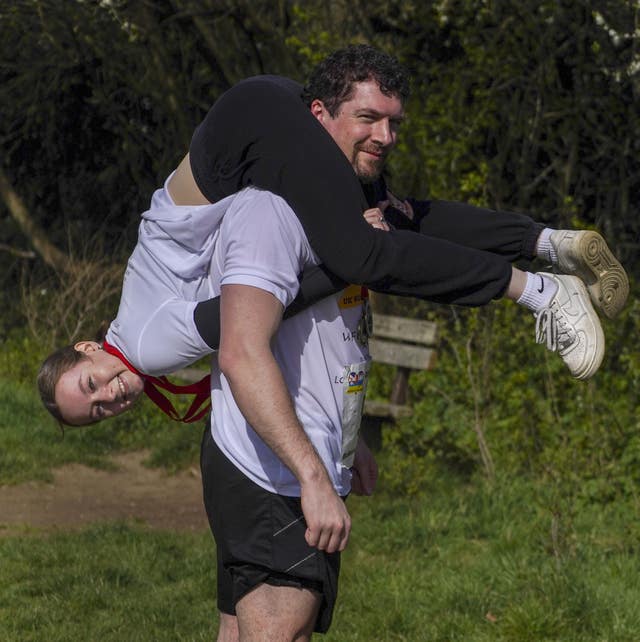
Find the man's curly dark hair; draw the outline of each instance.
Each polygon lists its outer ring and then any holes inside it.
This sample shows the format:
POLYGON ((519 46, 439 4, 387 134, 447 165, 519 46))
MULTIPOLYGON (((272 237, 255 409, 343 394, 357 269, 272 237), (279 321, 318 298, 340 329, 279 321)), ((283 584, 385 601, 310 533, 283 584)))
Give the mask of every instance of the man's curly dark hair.
POLYGON ((382 93, 388 96, 397 96, 404 105, 410 92, 408 76, 406 70, 394 57, 368 45, 352 45, 334 52, 317 65, 311 74, 303 92, 303 99, 308 107, 314 99, 318 99, 322 101, 332 118, 335 117, 342 103, 350 99, 353 93, 353 83, 375 80, 379 86, 382 93))

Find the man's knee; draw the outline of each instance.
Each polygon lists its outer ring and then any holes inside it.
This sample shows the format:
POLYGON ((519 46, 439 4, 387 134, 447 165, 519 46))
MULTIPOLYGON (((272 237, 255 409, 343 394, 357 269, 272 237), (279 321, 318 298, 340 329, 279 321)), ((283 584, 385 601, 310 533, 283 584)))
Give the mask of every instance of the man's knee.
POLYGON ((309 589, 284 586, 273 586, 266 584, 261 584, 241 598, 236 605, 239 632, 241 640, 263 641, 302 642, 310 639, 316 622, 322 599, 321 595, 309 589))

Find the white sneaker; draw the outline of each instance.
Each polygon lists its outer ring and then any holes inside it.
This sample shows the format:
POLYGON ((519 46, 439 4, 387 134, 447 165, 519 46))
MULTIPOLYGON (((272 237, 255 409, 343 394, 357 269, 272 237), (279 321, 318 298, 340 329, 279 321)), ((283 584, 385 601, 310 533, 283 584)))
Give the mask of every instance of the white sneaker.
POLYGON ((593 376, 601 364, 605 349, 605 340, 598 316, 590 302, 587 290, 583 282, 577 276, 540 273, 557 283, 558 289, 548 307, 536 313, 536 343, 544 344, 549 350, 557 351, 575 378, 585 380, 593 376))
POLYGON ((591 231, 556 230, 549 237, 558 257, 558 268, 562 273, 576 275, 584 281, 594 304, 609 318, 615 318, 625 305, 629 291, 629 282, 625 270, 613 254, 599 233, 591 231))

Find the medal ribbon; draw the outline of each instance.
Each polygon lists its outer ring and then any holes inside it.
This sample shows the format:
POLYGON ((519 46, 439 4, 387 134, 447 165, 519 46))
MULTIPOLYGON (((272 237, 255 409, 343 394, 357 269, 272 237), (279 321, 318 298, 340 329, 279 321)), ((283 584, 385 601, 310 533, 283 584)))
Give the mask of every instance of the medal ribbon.
POLYGON ((129 370, 142 378, 144 382, 144 391, 151 401, 173 420, 185 423, 192 423, 204 417, 211 407, 210 392, 210 375, 206 376, 197 382, 185 385, 179 385, 170 381, 164 376, 158 377, 144 374, 135 368, 118 349, 104 341, 103 348, 106 352, 118 358, 129 370), (193 401, 182 417, 162 391, 163 389, 172 394, 187 394, 194 395, 193 401))

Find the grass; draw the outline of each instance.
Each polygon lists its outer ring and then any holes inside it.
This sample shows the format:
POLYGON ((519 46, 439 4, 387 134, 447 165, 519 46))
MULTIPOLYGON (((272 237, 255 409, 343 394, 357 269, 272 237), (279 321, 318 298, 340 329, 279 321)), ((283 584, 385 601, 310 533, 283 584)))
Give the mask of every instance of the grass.
POLYGON ((13 484, 31 480, 51 481, 51 469, 73 461, 96 467, 108 467, 108 456, 116 452, 146 448, 151 449, 150 464, 175 470, 187 466, 197 458, 202 424, 180 425, 171 421, 145 400, 138 407, 122 416, 101 424, 79 428, 66 428, 63 436, 56 423, 43 408, 33 386, 9 380, 0 380, 0 484, 13 484))
POLYGON ((378 504, 371 503, 356 518, 356 529, 361 530, 363 522, 372 530, 356 538, 351 554, 357 562, 345 564, 344 583, 348 588, 368 586, 366 595, 346 594, 339 610, 351 612, 346 622, 355 622, 349 637, 343 632, 330 639, 369 640, 500 640, 519 641, 638 640, 640 620, 634 605, 640 596, 636 579, 639 567, 634 548, 627 539, 627 524, 636 518, 633 510, 581 515, 572 527, 570 543, 553 544, 552 518, 535 500, 534 490, 521 483, 490 488, 486 485, 445 487, 413 501, 389 498, 378 504), (505 511, 504 506, 514 506, 523 501, 529 510, 505 511), (369 615, 363 619, 356 616, 361 608, 369 615))
POLYGON ((0 598, 0 640, 8 641, 141 640, 211 640, 214 608, 212 563, 214 548, 210 537, 149 532, 129 526, 115 524, 107 527, 91 528, 77 535, 57 535, 41 538, 11 538, 0 541, 0 555, 2 559, 0 598))
MULTIPOLYGON (((576 489, 541 479, 499 479, 491 485, 479 479, 471 482, 441 477, 415 497, 395 496, 383 486, 374 498, 350 498, 349 504, 354 520, 352 540, 344 558, 339 600, 327 642, 463 641, 468 642, 630 642, 639 639, 640 565, 638 504, 629 497, 604 504, 585 503, 576 489)), ((211 640, 216 629, 214 547, 210 534, 181 534, 149 531, 140 525, 118 523, 87 529, 79 533, 34 534, 0 538, 0 638, 3 642, 211 640)), ((52 467, 71 461, 105 466, 109 452, 143 447, 151 448, 157 461, 175 469, 196 459, 201 427, 178 427, 145 410, 108 425, 69 431, 62 440, 29 387, 0 380, 0 484, 47 477, 52 467)))
MULTIPOLYGON (((345 555, 338 605, 327 641, 456 641, 555 641, 570 642, 637 641, 640 628, 637 540, 628 537, 638 515, 634 507, 617 505, 576 514, 569 531, 558 539, 552 517, 537 500, 536 488, 522 482, 489 486, 480 482, 473 485, 443 484, 418 498, 395 498, 383 493, 375 498, 351 498, 349 502, 354 519, 353 539, 345 555)), ((210 640, 216 627, 213 541, 208 533, 187 535, 153 532, 136 525, 113 524, 76 533, 0 539, 0 637, 3 641, 148 640, 210 640)))

